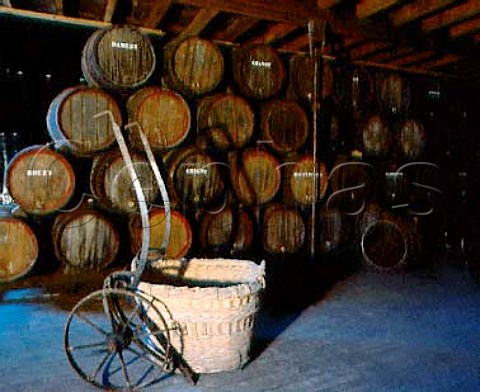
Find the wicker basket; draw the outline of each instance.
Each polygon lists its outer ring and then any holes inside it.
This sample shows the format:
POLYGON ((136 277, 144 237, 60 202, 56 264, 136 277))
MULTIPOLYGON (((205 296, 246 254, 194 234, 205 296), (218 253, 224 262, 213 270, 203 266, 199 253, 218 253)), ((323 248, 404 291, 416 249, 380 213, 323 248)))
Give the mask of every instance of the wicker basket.
POLYGON ((170 334, 171 343, 196 373, 211 373, 238 369, 244 366, 248 360, 255 316, 260 304, 259 295, 265 286, 265 262, 260 265, 248 260, 218 259, 192 259, 187 261, 171 260, 152 262, 155 272, 168 279, 172 284, 161 284, 140 282, 139 290, 163 302, 169 311, 164 316, 172 330, 170 334))

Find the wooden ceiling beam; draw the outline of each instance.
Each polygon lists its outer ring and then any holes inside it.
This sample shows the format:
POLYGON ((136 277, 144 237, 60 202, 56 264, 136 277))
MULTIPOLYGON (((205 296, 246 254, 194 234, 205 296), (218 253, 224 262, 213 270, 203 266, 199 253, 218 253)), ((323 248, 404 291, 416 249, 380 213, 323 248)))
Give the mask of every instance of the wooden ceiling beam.
POLYGON ((303 35, 285 44, 278 48, 280 50, 290 51, 294 52, 303 51, 307 50, 309 48, 310 40, 308 33, 303 35))
POLYGON ((423 60, 425 60, 434 56, 435 52, 434 52, 430 50, 425 50, 427 51, 423 51, 415 52, 406 56, 395 59, 388 62, 388 64, 398 66, 402 66, 411 65, 419 62, 423 60))
POLYGON ((413 53, 415 50, 414 48, 406 46, 402 46, 400 47, 396 47, 388 48, 384 51, 382 51, 371 56, 367 56, 369 61, 382 63, 383 62, 389 62, 397 58, 413 53))
POLYGON ((167 12, 171 5, 172 1, 170 0, 157 0, 154 4, 150 10, 148 15, 145 20, 141 22, 144 27, 149 28, 156 28, 163 18, 167 12))
POLYGON ((447 54, 439 58, 435 59, 419 64, 417 65, 423 68, 429 69, 433 69, 445 66, 459 61, 462 57, 456 54, 447 54))
POLYGON ((455 3, 458 0, 419 0, 408 4, 404 6, 399 9, 392 12, 389 16, 391 24, 395 27, 399 27, 403 25, 417 20, 428 15, 441 11, 455 3))
POLYGON ((232 21, 228 25, 225 29, 214 32, 211 37, 214 41, 215 40, 234 42, 242 35, 254 27, 259 21, 259 19, 246 16, 243 15, 239 15, 234 17, 232 21))
POLYGON ((464 20, 475 16, 480 13, 480 1, 476 0, 468 0, 468 1, 459 5, 449 9, 443 12, 422 20, 421 25, 421 29, 423 33, 428 33, 460 22, 464 20))
POLYGON ((281 39, 290 33, 298 29, 299 27, 297 24, 287 23, 283 23, 278 23, 273 25, 269 28, 263 33, 259 35, 254 37, 246 42, 248 44, 271 44, 281 39))
POLYGON ((362 59, 370 54, 386 48, 392 45, 391 43, 376 41, 372 42, 368 42, 363 45, 360 46, 351 50, 350 52, 350 56, 352 60, 358 60, 362 59))
POLYGON ((203 8, 210 7, 224 12, 248 16, 255 18, 276 21, 291 22, 300 25, 304 25, 313 18, 316 19, 327 20, 332 18, 329 11, 322 10, 308 5, 308 2, 304 2, 299 0, 279 0, 275 1, 253 0, 242 2, 235 0, 171 0, 176 4, 203 8))
POLYGON ((117 5, 117 0, 108 0, 106 5, 105 8, 103 19, 104 22, 111 23, 113 15, 117 5))
POLYGON ((214 8, 207 7, 199 10, 190 23, 183 30, 181 34, 184 35, 199 35, 203 29, 207 26, 214 17, 218 15, 220 11, 214 8))
POLYGON ((449 29, 449 33, 452 38, 456 38, 473 33, 480 30, 480 15, 478 16, 473 18, 459 24, 453 26, 449 29))
POLYGON ((399 3, 399 0, 361 0, 357 3, 356 10, 356 17, 361 20, 369 17, 373 15, 391 8, 399 3))
POLYGON ((325 10, 329 9, 343 2, 341 1, 343 0, 317 0, 316 3, 318 8, 325 10))

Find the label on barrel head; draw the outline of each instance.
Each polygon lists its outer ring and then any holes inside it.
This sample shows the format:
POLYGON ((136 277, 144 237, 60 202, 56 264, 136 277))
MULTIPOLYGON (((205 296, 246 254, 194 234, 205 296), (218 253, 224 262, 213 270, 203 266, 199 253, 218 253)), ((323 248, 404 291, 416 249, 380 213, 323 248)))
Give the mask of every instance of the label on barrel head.
POLYGON ((53 175, 53 171, 48 169, 28 169, 26 173, 27 177, 50 177, 53 175))
POLYGON ((129 42, 122 42, 112 41, 111 43, 111 47, 114 48, 124 49, 127 50, 138 50, 138 44, 129 42))

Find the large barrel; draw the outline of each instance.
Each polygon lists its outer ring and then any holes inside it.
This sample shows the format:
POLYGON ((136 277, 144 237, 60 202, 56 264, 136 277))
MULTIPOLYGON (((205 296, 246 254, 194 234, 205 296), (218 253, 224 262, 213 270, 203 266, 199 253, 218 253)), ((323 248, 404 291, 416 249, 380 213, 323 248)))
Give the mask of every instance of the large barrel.
POLYGON ((91 85, 122 93, 129 93, 146 84, 154 73, 156 65, 156 59, 154 49, 149 38, 140 33, 138 29, 128 26, 117 26, 107 29, 100 29, 96 31, 89 37, 84 46, 81 61, 82 70, 85 78, 91 85))
POLYGON ((414 257, 415 248, 411 230, 406 219, 400 215, 396 215, 380 207, 374 203, 370 203, 358 218, 358 234, 359 244, 364 262, 368 265, 380 270, 387 270, 404 268, 410 259, 414 257))
POLYGON ((279 160, 269 152, 265 150, 254 148, 249 148, 238 153, 230 154, 229 158, 231 181, 235 195, 240 202, 247 205, 260 204, 266 203, 272 200, 279 191, 281 183, 281 170, 279 160))
POLYGON ((306 229, 304 221, 302 217, 295 209, 279 203, 274 203, 267 206, 263 215, 263 247, 266 252, 273 254, 292 254, 298 252, 304 246, 306 235, 306 229))
POLYGON ((243 209, 235 209, 227 206, 220 211, 212 213, 206 212, 201 219, 200 228, 200 245, 206 251, 217 255, 222 254, 226 256, 250 250, 253 244, 255 232, 253 220, 249 213, 243 209))
POLYGON ((410 90, 406 78, 395 72, 390 72, 382 73, 378 72, 376 78, 376 95, 379 105, 384 113, 390 115, 398 115, 403 113, 408 109, 410 102, 410 90))
POLYGON ((44 215, 51 213, 60 209, 66 205, 74 194, 75 186, 75 173, 70 163, 63 155, 44 146, 38 146, 34 145, 23 149, 16 154, 12 159, 8 167, 7 178, 7 183, 10 194, 18 205, 26 212, 32 214, 44 215))
MULTIPOLYGON (((119 150, 111 150, 95 158, 93 162, 90 174, 90 189, 92 193, 103 208, 110 211, 120 213, 129 213, 138 211, 138 203, 132 180, 129 173, 127 166, 119 150)), ((154 174, 150 165, 145 157, 137 152, 132 155, 133 166, 137 174, 146 199, 147 203, 153 203, 159 194, 154 174)))
POLYGON ((293 101, 288 101, 277 99, 273 99, 262 106, 261 113, 261 120, 260 125, 263 140, 269 142, 270 146, 278 152, 282 154, 299 150, 305 143, 309 134, 309 122, 306 114, 304 110, 300 105, 293 101))
POLYGON ((221 81, 224 69, 224 60, 222 54, 215 44, 210 41, 194 36, 188 36, 175 39, 167 43, 164 50, 164 62, 165 82, 172 88, 190 96, 205 94, 214 90, 221 81))
POLYGON ((232 52, 232 63, 234 78, 240 92, 244 95, 251 98, 262 99, 270 98, 278 93, 283 87, 285 76, 285 71, 282 59, 274 48, 264 45, 256 45, 238 48, 232 52))
POLYGON ((352 113, 355 119, 361 118, 365 109, 368 107, 374 96, 374 85, 369 73, 366 69, 359 67, 342 67, 337 70, 338 74, 335 85, 335 100, 338 106, 342 107, 346 111, 352 113))
MULTIPOLYGON (((193 238, 191 226, 188 220, 180 211, 171 209, 170 214, 171 224, 170 235, 165 254, 165 259, 179 259, 185 257, 190 250, 193 242, 193 238)), ((164 207, 154 206, 149 210, 150 238, 150 248, 160 249, 163 244, 166 225, 166 216, 164 207)), ((132 251, 136 253, 140 250, 142 242, 142 223, 140 215, 135 215, 129 225, 129 231, 132 251)))
POLYGON ((328 208, 324 204, 319 210, 316 222, 315 231, 315 250, 321 254, 326 254, 330 252, 333 252, 348 243, 351 232, 350 222, 347 215, 346 215, 336 208, 328 208))
POLYGON ((363 146, 363 151, 367 156, 378 157, 384 157, 391 153, 393 139, 393 135, 387 121, 379 114, 372 114, 367 117, 361 127, 361 131, 363 146))
POLYGON ((367 163, 340 154, 336 159, 329 175, 330 192, 327 199, 327 204, 331 207, 335 207, 345 213, 353 215, 357 214, 363 207, 374 191, 375 177, 374 167, 367 163))
POLYGON ((283 164, 285 169, 283 179, 283 191, 284 201, 290 205, 310 205, 319 201, 325 196, 328 183, 328 176, 326 166, 324 162, 315 162, 313 155, 308 154, 292 159, 286 159, 286 162, 283 164))
POLYGON ((251 138, 255 127, 255 118, 253 110, 250 105, 245 99, 238 95, 226 93, 222 93, 202 98, 198 104, 197 119, 198 129, 212 140, 214 145, 219 149, 236 148, 240 148, 246 145, 251 138))
MULTIPOLYGON (((182 143, 189 133, 191 122, 191 116, 189 106, 183 97, 172 90, 155 86, 148 86, 139 90, 129 97, 127 104, 129 123, 138 123, 142 131, 146 136, 152 149, 157 150, 162 150, 175 147, 182 143)), ((132 135, 136 135, 135 130, 132 135)))
POLYGON ((9 282, 21 278, 30 272, 36 263, 39 253, 38 243, 36 235, 28 223, 21 219, 8 214, 1 213, 0 216, 0 283, 9 282))
POLYGON ((113 223, 108 217, 92 208, 81 207, 75 210, 61 213, 57 215, 52 227, 52 239, 55 255, 66 272, 98 271, 103 270, 112 264, 118 255, 120 240, 119 234, 113 223))
POLYGON ((397 142, 403 159, 409 161, 419 158, 425 150, 427 135, 424 127, 420 121, 412 119, 410 119, 403 122, 400 126, 397 136, 397 142))
POLYGON ((181 203, 185 206, 209 206, 220 200, 225 188, 224 175, 225 166, 217 161, 208 151, 197 148, 193 146, 189 146, 178 150, 171 154, 166 163, 168 170, 167 182, 171 195, 172 203, 175 204, 181 203))
POLYGON ((308 101, 312 101, 314 98, 314 92, 321 90, 322 78, 321 79, 322 71, 322 67, 319 61, 317 63, 317 67, 315 68, 315 62, 313 57, 305 54, 296 54, 290 58, 289 66, 290 64, 289 82, 291 87, 297 98, 308 101))
POLYGON ((115 137, 110 116, 93 117, 98 113, 105 111, 109 111, 113 114, 114 120, 118 125, 122 125, 122 116, 120 108, 114 98, 102 90, 95 88, 89 88, 85 86, 76 86, 63 91, 53 99, 49 107, 46 119, 47 128, 50 136, 56 143, 56 147, 65 148, 76 155, 85 156, 90 156, 108 148, 115 142, 115 137))

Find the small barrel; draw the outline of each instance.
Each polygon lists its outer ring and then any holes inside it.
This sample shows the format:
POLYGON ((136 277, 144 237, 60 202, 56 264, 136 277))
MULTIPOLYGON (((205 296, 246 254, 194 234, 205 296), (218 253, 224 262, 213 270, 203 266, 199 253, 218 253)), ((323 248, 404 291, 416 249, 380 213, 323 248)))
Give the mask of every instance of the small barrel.
POLYGON ((374 203, 370 203, 358 218, 358 222, 357 226, 359 243, 364 263, 379 270, 384 270, 399 269, 405 267, 409 259, 413 257, 414 251, 413 240, 411 231, 408 226, 406 219, 400 216, 383 209, 374 203))
POLYGON ((309 134, 309 124, 307 116, 303 108, 295 102, 282 100, 278 99, 274 99, 263 105, 260 114, 261 119, 260 126, 263 139, 268 142, 270 146, 278 152, 283 154, 299 150, 305 143, 309 134))
POLYGON ((399 115, 403 113, 408 109, 410 102, 410 90, 406 79, 401 75, 395 72, 390 72, 386 73, 378 73, 376 77, 376 95, 379 105, 382 109, 383 113, 390 115, 399 115))
POLYGON ((26 275, 31 271, 35 264, 39 255, 39 249, 37 237, 29 224, 22 219, 3 212, 0 216, 0 283, 10 282, 20 278, 26 275))
POLYGON ((378 157, 385 157, 390 153, 392 148, 393 136, 391 130, 386 121, 380 114, 369 115, 362 125, 361 131, 363 146, 363 151, 367 156, 378 157))
POLYGON ((107 29, 99 29, 90 36, 83 47, 81 65, 84 76, 89 84, 120 93, 130 93, 146 84, 154 73, 156 65, 156 59, 154 49, 149 38, 140 33, 138 29, 128 26, 117 26, 107 29))
POLYGON ((104 215, 92 208, 87 208, 83 206, 75 210, 61 213, 56 216, 52 228, 52 239, 55 255, 57 259, 61 264, 66 272, 97 271, 103 270, 112 264, 117 256, 120 244, 120 239, 119 234, 112 221, 104 215))
POLYGON ((397 141, 402 156, 404 160, 411 161, 419 158, 425 150, 427 135, 424 127, 418 120, 410 119, 405 121, 401 124, 398 132, 397 141))
MULTIPOLYGON (((170 235, 165 254, 165 259, 179 259, 186 256, 190 250, 193 242, 193 238, 191 226, 187 218, 177 210, 170 209, 170 214, 171 224, 170 235)), ((150 238, 150 248, 160 249, 163 244, 166 225, 166 216, 164 207, 154 206, 149 210, 150 238)), ((140 215, 136 214, 130 222, 129 227, 130 240, 132 250, 135 254, 140 250, 142 242, 142 223, 140 215)))
POLYGON ((224 60, 222 54, 215 44, 210 41, 194 36, 190 36, 172 40, 165 45, 164 54, 164 61, 165 81, 169 87, 182 93, 191 96, 195 96, 205 94, 214 90, 221 81, 224 69, 224 60))
POLYGON ((225 190, 224 174, 225 164, 217 161, 208 151, 197 148, 193 146, 188 146, 176 151, 167 159, 166 166, 168 169, 167 183, 171 194, 172 203, 180 203, 186 206, 209 206, 220 200, 225 190))
POLYGON ((244 95, 251 98, 260 99, 264 99, 269 98, 277 94, 282 89, 285 78, 285 70, 282 59, 274 49, 265 45, 253 45, 255 46, 242 47, 235 50, 232 55, 232 59, 233 75, 239 90, 244 95))
POLYGON ((255 123, 255 118, 253 110, 250 105, 245 99, 238 95, 221 93, 202 98, 198 104, 197 118, 197 122, 199 130, 209 136, 215 146, 219 149, 240 148, 246 145, 251 138, 254 131, 255 123))
POLYGON ((57 148, 64 148, 76 155, 83 156, 91 156, 110 147, 115 141, 111 120, 110 116, 93 117, 98 113, 109 110, 113 115, 115 121, 118 125, 122 125, 122 116, 120 108, 114 98, 107 93, 97 88, 89 88, 85 86, 76 86, 64 90, 51 101, 46 118, 47 129, 52 140, 56 142, 57 148))
MULTIPOLYGON (((133 183, 125 162, 119 150, 112 150, 100 155, 94 159, 90 173, 90 190, 101 206, 106 210, 118 213, 129 213, 138 211, 138 202, 133 183)), ((146 199, 147 203, 153 203, 159 194, 154 174, 150 165, 145 157, 138 153, 133 153, 132 158, 133 166, 137 174, 146 199)))
MULTIPOLYGON (((139 90, 129 97, 127 104, 129 123, 138 123, 142 131, 146 136, 152 149, 155 150, 163 150, 175 147, 182 143, 186 138, 189 132, 191 123, 191 116, 189 106, 183 97, 172 90, 155 86, 148 86, 139 90)), ((135 130, 131 135, 136 135, 135 130)))
POLYGON ((250 250, 253 244, 254 238, 254 225, 253 220, 249 213, 243 209, 234 210, 232 207, 225 207, 221 211, 212 213, 206 212, 201 219, 200 228, 200 244, 203 249, 214 254, 220 254, 229 255, 250 250))
POLYGON ((285 169, 283 179, 283 191, 284 201, 289 205, 310 205, 319 201, 324 198, 327 189, 328 179, 327 169, 324 162, 315 162, 312 155, 308 154, 292 159, 287 159, 283 165, 285 169))
POLYGON ((277 158, 267 151, 255 148, 249 148, 241 152, 230 154, 229 158, 231 181, 234 192, 238 200, 242 203, 248 205, 267 203, 273 199, 279 191, 281 184, 281 171, 280 162, 277 158))
POLYGON ((263 217, 262 236, 263 234, 263 247, 266 252, 273 254, 292 254, 298 252, 304 246, 306 235, 306 229, 304 221, 302 217, 295 209, 279 203, 274 203, 267 206, 264 212, 263 217))
POLYGON ((75 187, 75 173, 70 163, 63 155, 44 146, 38 146, 36 145, 27 147, 19 151, 12 159, 8 167, 7 176, 7 183, 10 194, 18 205, 26 212, 32 214, 45 215, 58 210, 65 206, 70 200, 74 193, 75 187))

